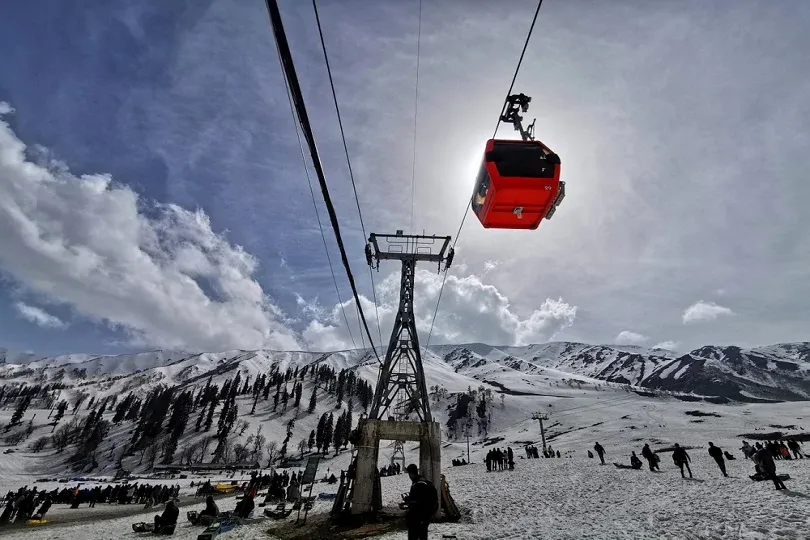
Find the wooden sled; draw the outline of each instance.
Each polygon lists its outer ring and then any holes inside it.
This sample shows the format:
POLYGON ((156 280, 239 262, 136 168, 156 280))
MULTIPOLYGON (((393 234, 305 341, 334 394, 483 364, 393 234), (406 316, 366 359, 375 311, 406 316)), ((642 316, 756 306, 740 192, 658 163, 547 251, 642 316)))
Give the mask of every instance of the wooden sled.
POLYGON ((48 524, 48 521, 43 519, 28 519, 26 522, 27 525, 37 526, 44 525, 48 524))
POLYGON ((613 462, 614 466, 620 469, 625 469, 640 470, 641 467, 635 468, 630 465, 613 462))

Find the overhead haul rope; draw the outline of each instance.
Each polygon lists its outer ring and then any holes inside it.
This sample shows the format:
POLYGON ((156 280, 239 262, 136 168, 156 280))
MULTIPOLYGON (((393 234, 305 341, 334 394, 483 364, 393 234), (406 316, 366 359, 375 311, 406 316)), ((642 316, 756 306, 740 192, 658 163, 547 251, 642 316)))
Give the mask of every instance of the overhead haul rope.
MULTIPOLYGON (((341 116, 332 74, 318 11, 316 0, 312 1, 320 39, 334 103, 349 173, 360 221, 364 242, 368 240, 360 206, 359 199, 354 177, 341 116)), ((380 346, 383 346, 376 291, 373 272, 370 265, 368 269, 371 282, 378 332, 380 340, 380 346)))
MULTIPOLYGON (((505 104, 511 94, 533 31, 543 0, 538 0, 538 4, 535 12, 520 56, 507 93, 504 102, 505 104)), ((429 333, 427 341, 425 345, 425 352, 427 353, 428 347, 435 323, 444 287, 446 282, 448 269, 445 268, 441 286, 429 333)), ((452 245, 453 251, 459 238, 471 205, 471 201, 469 198, 457 232, 452 245)), ((501 116, 499 115, 495 130, 492 137, 493 139, 496 135, 501 121, 501 116)))
MULTIPOLYGON (((294 126, 299 145, 302 162, 305 172, 313 204, 318 225, 322 239, 326 256, 329 266, 338 300, 341 307, 342 314, 348 330, 353 347, 356 348, 356 343, 353 336, 337 282, 336 277, 329 252, 319 212, 317 205, 309 171, 304 152, 303 142, 300 135, 298 123, 296 121, 294 108, 291 96, 287 87, 287 94, 294 126)), ((285 86, 287 86, 286 76, 285 74, 285 86)))
POLYGON ((285 76, 285 81, 289 97, 293 102, 297 115, 297 119, 310 151, 313 167, 316 173, 330 220, 341 255, 342 261, 357 305, 357 309, 362 322, 371 347, 378 362, 380 362, 368 325, 359 300, 359 296, 342 237, 337 217, 326 182, 324 173, 303 99, 303 95, 300 87, 278 7, 277 0, 265 0, 274 33, 278 53, 285 76))
POLYGON ((414 101, 413 147, 412 175, 411 194, 410 230, 413 231, 414 202, 415 194, 415 171, 417 155, 416 149, 417 139, 418 100, 419 80, 420 55, 421 43, 422 9, 422 0, 419 0, 418 32, 417 39, 416 70, 414 101))

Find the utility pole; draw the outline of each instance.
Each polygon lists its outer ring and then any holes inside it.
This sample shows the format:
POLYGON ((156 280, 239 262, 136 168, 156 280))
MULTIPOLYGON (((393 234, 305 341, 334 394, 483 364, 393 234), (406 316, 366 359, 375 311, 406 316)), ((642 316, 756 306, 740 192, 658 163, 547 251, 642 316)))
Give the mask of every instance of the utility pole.
POLYGON ((532 416, 533 419, 539 420, 540 424, 541 435, 543 450, 545 453, 546 449, 546 443, 545 438, 543 421, 548 419, 548 415, 544 413, 534 413, 532 416))
POLYGON ((468 428, 466 433, 467 437, 467 462, 468 464, 471 463, 470 459, 470 455, 469 436, 469 428, 468 428))

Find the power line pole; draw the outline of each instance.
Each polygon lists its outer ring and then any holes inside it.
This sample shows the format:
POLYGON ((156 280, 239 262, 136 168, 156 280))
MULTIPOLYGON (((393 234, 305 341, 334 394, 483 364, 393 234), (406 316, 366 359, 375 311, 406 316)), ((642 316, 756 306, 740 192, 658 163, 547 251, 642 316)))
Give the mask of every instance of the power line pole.
POLYGON ((544 429, 543 421, 549 419, 548 415, 544 413, 534 413, 532 416, 533 419, 539 420, 540 424, 541 435, 543 450, 545 453, 546 449, 546 443, 544 429))

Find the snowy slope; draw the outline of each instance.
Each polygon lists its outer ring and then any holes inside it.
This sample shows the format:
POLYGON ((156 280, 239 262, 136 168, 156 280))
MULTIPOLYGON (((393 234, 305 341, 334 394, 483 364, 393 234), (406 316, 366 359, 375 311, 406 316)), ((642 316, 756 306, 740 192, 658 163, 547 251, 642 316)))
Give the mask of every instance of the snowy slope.
MULTIPOLYGON (((632 346, 610 346, 563 342, 519 347, 498 347, 482 344, 432 347, 425 360, 426 367, 437 379, 436 383, 451 388, 480 384, 505 385, 513 391, 532 391, 532 384, 550 380, 624 384, 665 391, 689 393, 740 400, 794 400, 810 398, 810 343, 782 344, 752 349, 733 347, 706 346, 682 355, 670 351, 632 346)), ((376 360, 368 350, 354 350, 323 353, 312 352, 252 351, 235 350, 215 353, 190 354, 177 351, 156 351, 117 356, 67 355, 43 358, 31 358, 24 362, 0 364, 0 381, 20 383, 36 380, 42 382, 61 381, 67 384, 99 385, 106 393, 128 391, 133 388, 147 389, 157 384, 174 385, 192 385, 210 376, 226 378, 239 370, 243 376, 265 373, 276 365, 280 370, 312 364, 325 364, 337 369, 360 369, 363 376, 372 381, 376 379, 376 360)))

